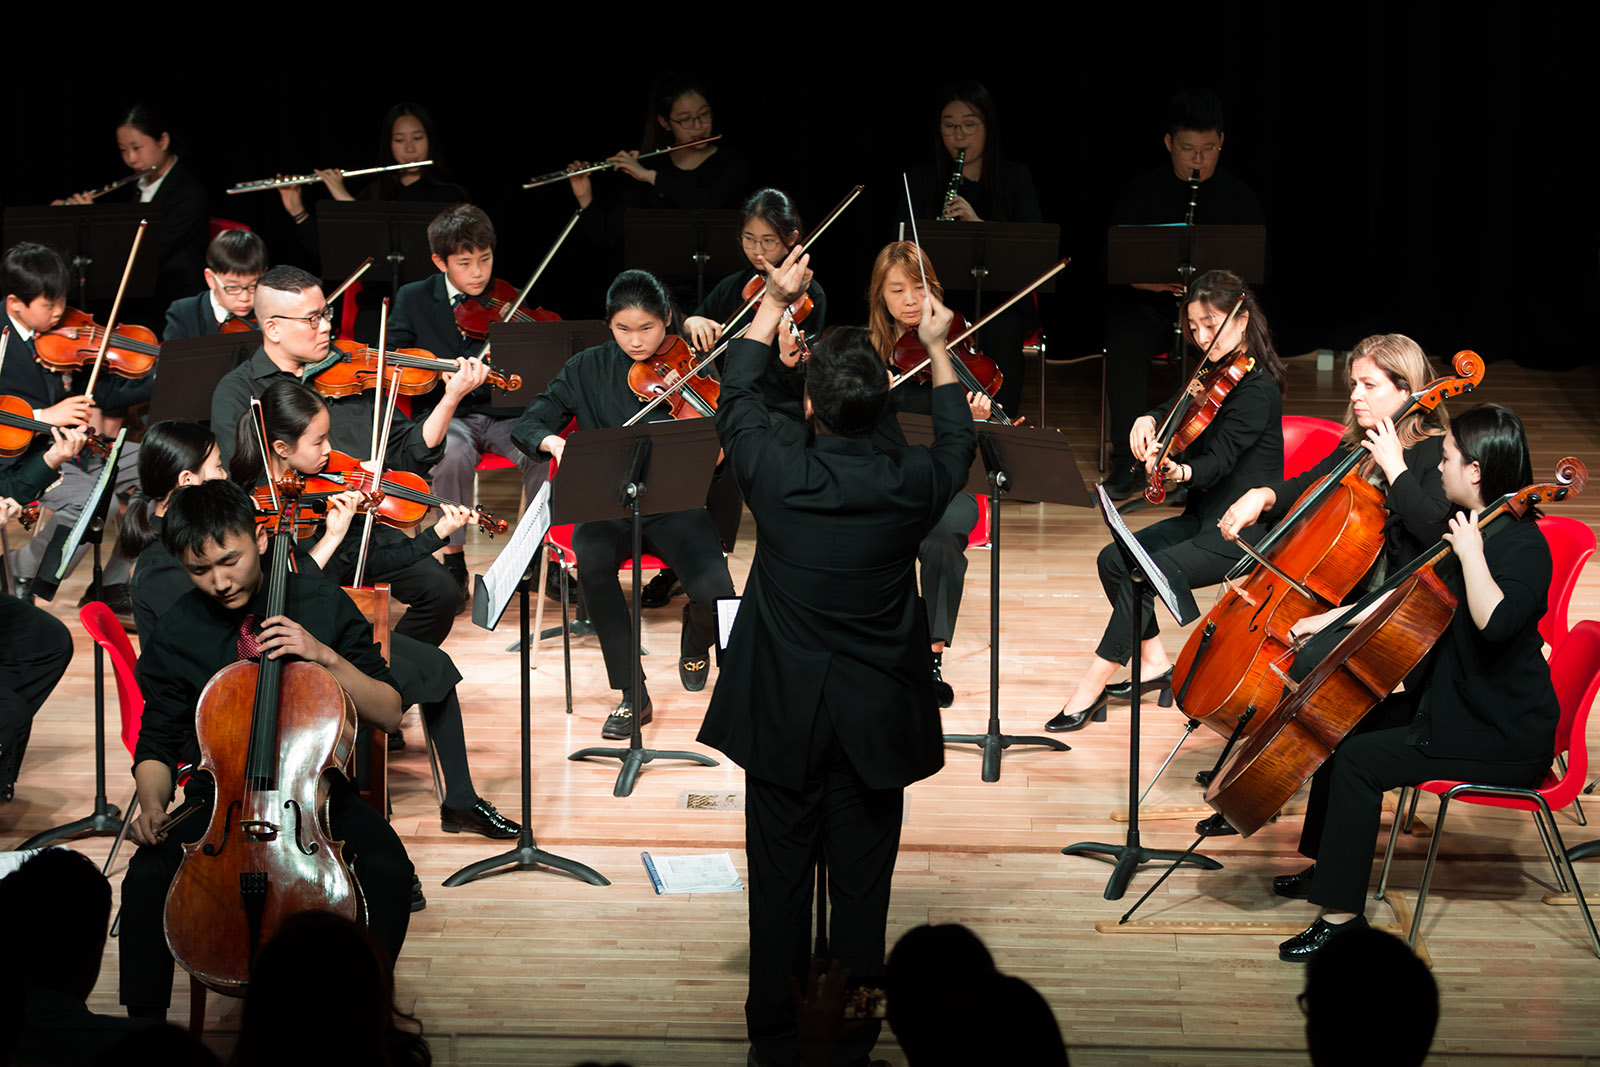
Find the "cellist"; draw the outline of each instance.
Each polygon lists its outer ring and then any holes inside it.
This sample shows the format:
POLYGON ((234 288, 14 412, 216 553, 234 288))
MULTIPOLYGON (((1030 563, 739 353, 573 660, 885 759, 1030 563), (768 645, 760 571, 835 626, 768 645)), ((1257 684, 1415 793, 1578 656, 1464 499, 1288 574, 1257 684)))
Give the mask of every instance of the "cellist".
POLYGON ((1459 599, 1450 627, 1407 681, 1406 690, 1379 704, 1365 719, 1380 726, 1349 736, 1330 757, 1312 790, 1299 850, 1315 863, 1303 872, 1274 879, 1274 892, 1320 904, 1323 912, 1306 930, 1280 945, 1280 959, 1304 962, 1344 928, 1366 926, 1363 910, 1379 825, 1382 792, 1433 778, 1514 786, 1535 786, 1551 764, 1560 712, 1537 626, 1546 609, 1552 566, 1548 545, 1535 523, 1537 510, 1498 519, 1493 536, 1485 538, 1475 523, 1487 503, 1533 482, 1523 424, 1509 409, 1482 404, 1455 419, 1443 439, 1440 469, 1443 491, 1455 510, 1445 536, 1459 565, 1438 572, 1459 599))
MULTIPOLYGON (((170 1003, 173 962, 162 928, 166 894, 183 856, 179 841, 204 834, 214 789, 208 776, 198 773, 185 784, 185 802, 205 809, 186 817, 183 828, 167 832, 178 767, 199 760, 196 720, 198 698, 214 674, 254 651, 269 658, 296 657, 325 666, 353 700, 359 718, 386 732, 400 729, 401 700, 369 626, 346 594, 334 584, 290 573, 285 615, 260 618, 268 591, 262 560, 267 534, 258 528, 250 496, 228 481, 216 480, 178 489, 170 498, 161 531, 163 545, 182 563, 195 587, 163 616, 158 633, 139 659, 138 678, 146 702, 133 770, 140 808, 128 834, 138 846, 124 881, 120 955, 121 999, 130 1016, 161 1019, 170 1003)), ((362 801, 353 784, 341 778, 331 783, 329 817, 333 837, 343 839, 366 901, 368 923, 393 962, 401 948, 409 920, 413 866, 393 829, 379 812, 362 801)))

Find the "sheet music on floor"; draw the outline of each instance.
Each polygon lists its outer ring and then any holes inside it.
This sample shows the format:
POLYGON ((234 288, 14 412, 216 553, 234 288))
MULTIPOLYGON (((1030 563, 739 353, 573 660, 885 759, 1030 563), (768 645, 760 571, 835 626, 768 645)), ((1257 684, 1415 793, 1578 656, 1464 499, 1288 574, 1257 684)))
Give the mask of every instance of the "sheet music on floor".
POLYGON ((551 525, 549 502, 551 485, 547 480, 540 488, 521 517, 504 547, 486 572, 477 576, 475 593, 472 604, 472 620, 475 625, 492 631, 497 625, 551 525))
POLYGON ((1165 574, 1129 529, 1101 483, 1095 483, 1095 493, 1099 508, 1115 539, 1133 556, 1145 578, 1181 626, 1190 624, 1201 614, 1186 583, 1178 587, 1172 585, 1165 574))
POLYGON ((741 892, 744 887, 727 852, 686 856, 662 856, 643 851, 640 856, 657 894, 679 893, 726 892, 741 892))

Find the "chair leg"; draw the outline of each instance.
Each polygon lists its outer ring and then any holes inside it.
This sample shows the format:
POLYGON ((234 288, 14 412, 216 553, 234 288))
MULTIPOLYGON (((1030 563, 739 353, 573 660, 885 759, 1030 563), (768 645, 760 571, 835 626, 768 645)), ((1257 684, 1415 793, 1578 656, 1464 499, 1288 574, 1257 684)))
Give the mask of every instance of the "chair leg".
POLYGON ((125 814, 117 835, 109 852, 101 873, 108 876, 112 865, 131 824, 137 813, 137 805, 138 795, 136 787, 123 810, 125 814))
POLYGON ((1392 863, 1398 839, 1402 831, 1402 811, 1404 799, 1404 787, 1402 787, 1402 796, 1396 806, 1395 816, 1392 823, 1391 833, 1382 864, 1377 889, 1374 895, 1374 900, 1383 900, 1392 863))
POLYGON ((1411 926, 1407 938, 1408 947, 1413 947, 1421 924, 1423 913, 1430 887, 1432 875, 1443 834, 1445 819, 1449 803, 1449 797, 1441 794, 1439 813, 1430 846, 1411 926))
POLYGON ((1539 801, 1545 817, 1549 823, 1550 832, 1554 835, 1556 847, 1562 864, 1565 868, 1572 892, 1577 901, 1584 918, 1596 954, 1600 957, 1600 934, 1597 930, 1591 913, 1560 835, 1553 814, 1541 795, 1539 801))
POLYGON ((1537 812, 1533 812, 1534 819, 1543 846, 1556 878, 1560 892, 1566 892, 1568 888, 1565 876, 1560 867, 1550 835, 1544 821, 1537 812))
MULTIPOLYGON (((1404 793, 1406 788, 1410 788, 1411 795, 1409 805, 1406 811, 1404 822, 1404 831, 1409 833, 1413 824, 1416 810, 1421 791, 1412 787, 1402 787, 1401 803, 1405 800, 1404 793)), ((1397 815, 1401 805, 1397 804, 1397 815)))
POLYGON ((444 804, 444 794, 439 762, 434 744, 427 726, 426 716, 418 716, 424 737, 425 749, 428 755, 437 800, 442 808, 444 804))
MULTIPOLYGON (((1587 820, 1579 799, 1574 797, 1572 807, 1579 826, 1587 826, 1587 820)), ((1566 752, 1556 755, 1556 769, 1558 776, 1565 776, 1568 768, 1566 752)))
POLYGON ((204 1031, 207 988, 197 979, 191 975, 190 984, 190 1012, 189 1033, 198 1038, 204 1031))

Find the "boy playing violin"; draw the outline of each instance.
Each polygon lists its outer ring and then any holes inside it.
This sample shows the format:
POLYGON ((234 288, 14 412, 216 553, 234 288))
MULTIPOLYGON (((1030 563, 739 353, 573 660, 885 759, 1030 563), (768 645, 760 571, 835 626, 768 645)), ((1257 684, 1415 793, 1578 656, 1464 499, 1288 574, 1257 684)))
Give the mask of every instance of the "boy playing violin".
POLYGON ((228 229, 218 234, 207 247, 204 277, 207 288, 196 295, 176 300, 168 307, 162 341, 218 335, 226 323, 232 320, 250 321, 254 307, 256 283, 269 266, 265 243, 252 230, 228 229))

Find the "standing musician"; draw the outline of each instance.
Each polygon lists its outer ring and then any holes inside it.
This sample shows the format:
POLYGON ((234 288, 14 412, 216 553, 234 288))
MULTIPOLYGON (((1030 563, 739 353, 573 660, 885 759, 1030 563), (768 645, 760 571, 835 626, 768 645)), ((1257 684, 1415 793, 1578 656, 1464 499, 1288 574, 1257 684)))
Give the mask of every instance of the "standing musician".
POLYGON ((197 294, 174 301, 167 309, 162 341, 217 335, 228 322, 237 320, 244 324, 250 323, 254 307, 256 284, 270 264, 265 243, 252 230, 226 229, 212 239, 206 250, 205 289, 197 294))
MULTIPOLYGON (((717 423, 727 456, 758 525, 757 546, 724 666, 698 739, 725 752, 746 771, 747 852, 750 864, 750 982, 746 1013, 753 1063, 793 1064, 800 1055, 792 987, 805 976, 816 857, 826 855, 832 903, 830 949, 859 982, 882 973, 891 882, 907 785, 936 773, 943 763, 940 719, 922 651, 928 638, 923 613, 916 604, 913 565, 920 544, 964 483, 976 447, 971 418, 944 346, 951 314, 928 295, 919 329, 931 358, 935 442, 888 455, 869 440, 888 406, 887 381, 868 330, 841 328, 819 343, 808 365, 805 426, 771 417, 757 388, 783 309, 807 290, 808 259, 797 246, 768 276, 765 295, 748 336, 731 344, 717 423)), ((846 1038, 837 1062, 865 1062, 879 1028, 873 1022, 846 1038)))
MULTIPOLYGON (((444 359, 477 357, 484 343, 466 336, 456 323, 455 308, 485 295, 492 288, 496 235, 489 217, 479 208, 469 204, 457 204, 442 211, 430 224, 427 230, 432 259, 440 274, 404 286, 398 291, 389 331, 390 348, 420 347, 444 359)), ((486 384, 462 399, 448 425, 444 454, 433 470, 435 492, 446 499, 469 500, 475 469, 485 452, 492 452, 516 461, 525 494, 530 501, 544 479, 544 466, 524 455, 510 440, 516 412, 496 408, 494 388, 486 384)), ((464 531, 453 532, 444 551, 444 564, 458 584, 463 608, 469 598, 467 573, 464 563, 464 531)), ((417 399, 429 404, 437 392, 417 399)))
MULTIPOLYGON (((942 653, 953 639, 967 568, 966 550, 971 531, 980 514, 976 497, 963 491, 952 498, 941 517, 924 537, 918 551, 923 599, 926 604, 932 655, 932 678, 940 708, 953 705, 954 689, 942 678, 942 653)), ((942 302, 943 289, 929 259, 913 242, 901 241, 885 246, 875 259, 868 290, 870 334, 874 348, 886 365, 891 365, 895 346, 909 332, 920 337, 928 296, 942 302)), ((890 411, 932 414, 933 385, 908 381, 890 391, 890 411)), ((874 443, 885 452, 904 447, 906 441, 897 421, 890 415, 883 419, 874 435, 874 443)), ((991 411, 991 398, 982 393, 967 392, 966 399, 972 419, 986 421, 991 411)))
MULTIPOLYGON (((261 619, 268 595, 262 556, 267 547, 266 527, 258 528, 250 496, 224 479, 182 488, 170 497, 161 532, 163 546, 182 564, 195 587, 163 614, 154 640, 146 645, 137 670, 145 705, 133 771, 140 809, 128 835, 138 845, 123 884, 120 948, 121 999, 130 1016, 162 1019, 170 1002, 173 961, 163 932, 164 900, 182 859, 181 839, 198 840, 207 826, 215 784, 199 771, 185 784, 185 804, 200 807, 176 835, 167 832, 178 767, 200 761, 196 719, 200 694, 215 673, 245 657, 250 644, 269 659, 292 657, 316 663, 330 671, 352 700, 359 719, 381 730, 399 730, 402 703, 368 624, 342 590, 330 583, 290 573, 285 614, 261 619)), ((352 782, 337 776, 330 783, 327 811, 333 838, 343 840, 365 900, 368 923, 393 962, 402 947, 409 920, 413 865, 385 817, 361 800, 352 782)))
MULTIPOLYGON (((1136 536, 1170 580, 1195 588, 1220 582, 1243 552, 1224 538, 1217 525, 1224 512, 1246 488, 1280 480, 1283 472, 1282 401, 1288 375, 1274 348, 1267 320, 1253 293, 1236 274, 1214 270, 1198 277, 1186 293, 1185 324, 1191 340, 1219 367, 1233 359, 1254 360, 1254 364, 1225 396, 1213 420, 1181 455, 1168 455, 1162 467, 1167 480, 1190 487, 1184 512, 1138 531, 1136 536), (1243 298, 1236 316, 1227 324, 1228 314, 1243 298)), ((1081 729, 1091 721, 1105 721, 1105 704, 1120 693, 1107 687, 1115 673, 1136 652, 1141 656, 1141 678, 1155 680, 1172 669, 1161 640, 1151 589, 1141 582, 1142 642, 1137 650, 1129 646, 1135 590, 1119 548, 1112 542, 1098 554, 1099 576, 1113 611, 1093 659, 1059 713, 1044 728, 1058 732, 1081 729)), ((1144 461, 1149 475, 1160 453, 1156 430, 1175 404, 1189 404, 1190 394, 1184 389, 1167 404, 1136 419, 1130 433, 1130 450, 1144 461)), ((1256 525, 1243 533, 1253 543, 1265 530, 1256 525)))
MULTIPOLYGON (((224 466, 231 463, 233 442, 225 438, 249 407, 249 399, 260 395, 277 379, 300 380, 303 369, 329 355, 331 311, 315 277, 297 267, 277 266, 260 276, 255 308, 262 333, 262 348, 223 378, 212 397, 211 426, 218 428, 224 466)), ((374 532, 368 570, 371 582, 388 582, 396 599, 410 606, 395 631, 438 646, 449 633, 459 606, 459 587, 444 567, 430 556, 447 542, 434 531, 424 531, 413 538, 381 525, 374 532)), ((458 403, 486 380, 486 369, 479 359, 457 359, 458 372, 447 374, 443 396, 424 421, 415 422, 396 412, 385 458, 391 468, 425 474, 441 458, 448 426, 458 403)), ((329 399, 332 425, 329 438, 334 448, 358 458, 369 459, 374 396, 370 389, 354 396, 329 399)), ((353 574, 357 553, 354 544, 345 544, 328 573, 341 582, 353 574)))
MULTIPOLYGON (((513 441, 528 455, 547 453, 559 462, 566 442, 560 434, 574 417, 580 430, 621 426, 645 403, 628 385, 630 367, 649 360, 674 339, 669 332, 676 317, 669 295, 659 281, 645 271, 629 270, 616 277, 606 295, 606 315, 614 340, 573 355, 544 391, 531 402, 513 430, 513 441)), ((641 725, 651 721, 653 708, 647 691, 642 698, 643 708, 633 709, 630 699, 634 658, 629 610, 618 577, 618 567, 632 552, 632 520, 622 519, 581 523, 572 532, 579 584, 602 649, 609 683, 622 697, 604 725, 602 737, 617 740, 630 736, 635 711, 641 725)), ((703 508, 642 518, 642 545, 677 571, 690 600, 684 607, 678 673, 685 690, 701 691, 708 677, 717 598, 733 596, 733 585, 713 521, 703 508)), ((666 405, 659 405, 646 419, 663 422, 671 417, 666 405)))
POLYGON ((1363 910, 1379 825, 1381 798, 1386 790, 1436 778, 1523 787, 1537 784, 1551 764, 1560 711, 1537 625, 1545 613, 1552 566, 1548 544, 1536 524, 1537 510, 1498 520, 1484 536, 1475 523, 1485 505, 1534 481, 1523 426, 1512 411, 1484 404, 1455 418, 1443 440, 1440 468, 1444 493, 1457 509, 1444 536, 1460 565, 1437 571, 1459 601, 1447 632, 1407 680, 1405 692, 1390 696, 1365 718, 1376 726, 1346 738, 1314 780, 1299 851, 1316 862, 1307 870, 1273 880, 1278 895, 1306 898, 1324 909, 1309 928, 1279 946, 1281 960, 1306 961, 1343 928, 1366 926, 1363 910))

